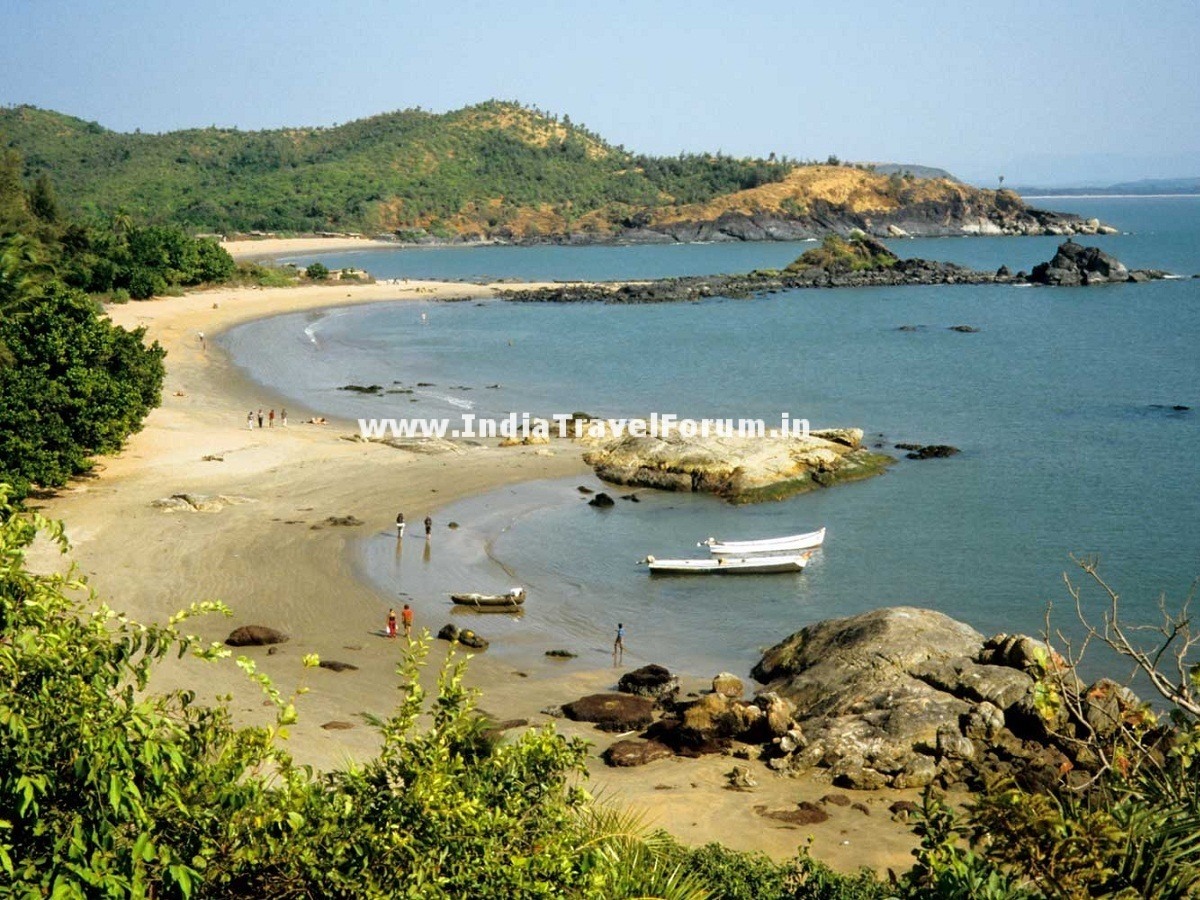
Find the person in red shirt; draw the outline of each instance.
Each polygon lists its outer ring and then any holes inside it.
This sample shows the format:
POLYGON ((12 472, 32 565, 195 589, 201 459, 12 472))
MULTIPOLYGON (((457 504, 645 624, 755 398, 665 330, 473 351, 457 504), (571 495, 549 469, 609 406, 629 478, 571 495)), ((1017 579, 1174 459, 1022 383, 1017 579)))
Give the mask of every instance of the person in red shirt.
POLYGON ((412 627, 413 623, 414 613, 410 606, 406 603, 403 607, 402 612, 402 621, 406 638, 411 641, 412 627))

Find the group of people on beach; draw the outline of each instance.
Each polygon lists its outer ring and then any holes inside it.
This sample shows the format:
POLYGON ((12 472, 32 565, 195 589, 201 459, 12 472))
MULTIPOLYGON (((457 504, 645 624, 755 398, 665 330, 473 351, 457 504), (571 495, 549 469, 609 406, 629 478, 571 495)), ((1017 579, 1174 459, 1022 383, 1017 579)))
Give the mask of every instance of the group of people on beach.
MULTIPOLYGON (((274 409, 270 409, 264 420, 264 413, 262 408, 259 408, 256 415, 253 409, 247 413, 247 427, 252 430, 256 427, 256 422, 258 428, 273 427, 275 423, 276 413, 274 409)), ((288 414, 286 408, 281 408, 280 413, 280 421, 282 427, 288 427, 288 414)))
MULTIPOLYGON (((398 512, 395 521, 398 540, 403 538, 406 525, 405 517, 403 512, 398 512)), ((431 516, 427 515, 424 520, 425 537, 427 541, 431 540, 433 522, 431 516)))
MULTIPOLYGON (((400 618, 406 639, 411 640, 414 612, 409 604, 405 603, 402 609, 400 618)), ((393 607, 388 613, 386 631, 388 638, 395 638, 397 635, 397 614, 393 607)))
MULTIPOLYGON (((613 661, 614 667, 623 664, 625 629, 624 623, 618 623, 613 648, 613 661)), ((405 637, 411 640, 411 632, 414 614, 409 604, 404 603, 401 616, 405 637)), ((395 638, 397 634, 397 616, 393 607, 388 613, 386 631, 388 638, 395 638)), ((406 523, 404 512, 398 512, 395 521, 398 541, 403 539, 406 523)), ((431 516, 427 515, 424 520, 425 536, 427 541, 431 540, 433 522, 431 516)))

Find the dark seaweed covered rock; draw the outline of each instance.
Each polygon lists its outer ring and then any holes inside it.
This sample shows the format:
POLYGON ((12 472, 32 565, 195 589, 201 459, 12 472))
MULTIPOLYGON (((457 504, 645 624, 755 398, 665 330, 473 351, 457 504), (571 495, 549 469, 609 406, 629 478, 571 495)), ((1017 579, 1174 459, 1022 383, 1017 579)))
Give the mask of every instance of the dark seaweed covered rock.
POLYGON ((654 703, 647 698, 618 693, 605 693, 589 695, 563 705, 562 709, 567 718, 577 721, 593 723, 601 730, 612 732, 640 731, 652 723, 654 703))
POLYGON ((237 628, 232 631, 225 641, 227 645, 236 647, 247 646, 258 646, 276 644, 288 641, 288 636, 270 627, 258 625, 246 625, 237 628))

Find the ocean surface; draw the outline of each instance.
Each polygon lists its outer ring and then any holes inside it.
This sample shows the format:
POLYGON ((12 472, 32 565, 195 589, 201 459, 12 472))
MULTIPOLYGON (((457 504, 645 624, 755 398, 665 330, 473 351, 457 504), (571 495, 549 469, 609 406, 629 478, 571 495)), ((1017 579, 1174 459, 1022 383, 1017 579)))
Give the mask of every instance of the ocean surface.
MULTIPOLYGON (((489 653, 503 654, 508 635, 570 650, 593 662, 606 659, 618 621, 627 628, 627 665, 654 661, 691 674, 748 673, 763 649, 813 621, 901 603, 939 609, 985 632, 1041 632, 1050 601, 1054 624, 1075 638, 1080 634, 1063 573, 1084 584, 1070 557, 1098 555, 1130 621, 1154 621, 1160 596, 1182 602, 1200 571, 1200 279, 1200 198, 1060 199, 1049 205, 1114 224, 1121 234, 1088 239, 1132 266, 1170 270, 1188 279, 1082 289, 964 286, 794 291, 757 299, 646 306, 410 302, 281 316, 237 327, 219 339, 248 374, 297 409, 344 417, 458 417, 586 412, 613 417, 663 412, 694 417, 806 418, 814 427, 857 426, 900 459, 884 476, 763 505, 733 506, 709 497, 640 491, 605 512, 590 508, 576 486, 603 489, 595 478, 531 483, 470 499, 437 511, 434 542, 410 535, 402 547, 383 529, 356 548, 363 571, 379 587, 381 612, 403 597, 434 630, 452 617, 496 641, 489 653), (644 556, 690 556, 707 535, 736 540, 790 533, 826 525, 828 541, 803 575, 652 578, 635 563, 644 556), (451 614, 448 591, 501 590, 518 583, 528 588, 527 611, 520 617, 451 614), (906 442, 955 444, 963 453, 947 460, 909 461, 891 446, 906 442), (378 384, 393 392, 369 397, 338 389, 347 384, 378 384), (947 330, 960 323, 981 329, 975 334, 947 330)), ((521 279, 640 278, 780 267, 812 244, 743 244, 380 250, 293 258, 368 269, 379 278, 521 279)), ((1060 239, 1004 237, 891 241, 897 253, 990 268, 1028 269, 1051 256, 1060 239)), ((1099 618, 1102 596, 1089 587, 1084 603, 1099 618)), ((1090 670, 1107 671, 1113 660, 1095 656, 1090 670)), ((408 521, 418 523, 428 511, 407 508, 408 521)))

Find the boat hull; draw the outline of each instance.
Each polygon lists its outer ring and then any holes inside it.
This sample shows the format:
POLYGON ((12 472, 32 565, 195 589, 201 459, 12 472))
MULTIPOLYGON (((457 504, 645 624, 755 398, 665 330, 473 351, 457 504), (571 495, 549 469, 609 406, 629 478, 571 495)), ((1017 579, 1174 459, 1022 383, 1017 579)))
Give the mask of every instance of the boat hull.
POLYGON ((715 556, 736 556, 741 557, 766 554, 777 555, 817 548, 823 544, 826 529, 822 528, 817 531, 772 539, 749 541, 720 541, 710 538, 699 545, 708 547, 710 553, 715 556))
POLYGON ((781 556, 749 558, 729 558, 648 560, 647 565, 651 574, 753 574, 794 573, 803 571, 808 561, 807 555, 781 556))
POLYGON ((458 606, 473 608, 482 611, 490 611, 503 612, 516 610, 521 608, 525 599, 524 594, 513 594, 493 595, 473 593, 450 594, 453 603, 458 606))

